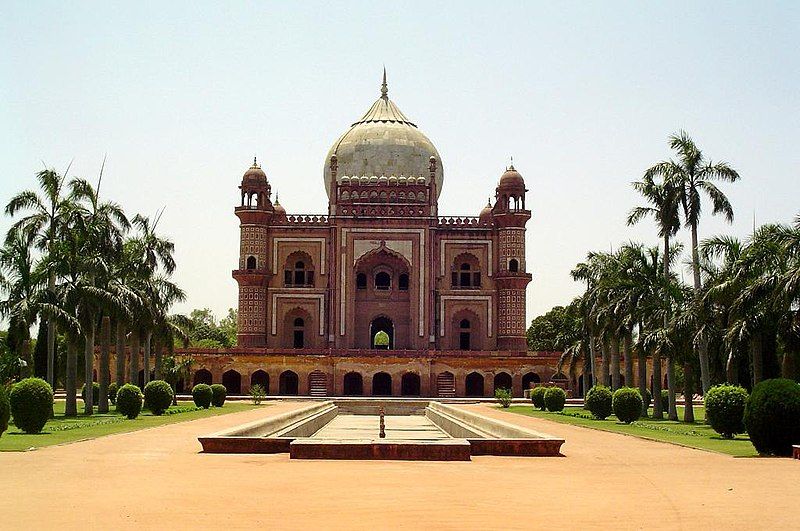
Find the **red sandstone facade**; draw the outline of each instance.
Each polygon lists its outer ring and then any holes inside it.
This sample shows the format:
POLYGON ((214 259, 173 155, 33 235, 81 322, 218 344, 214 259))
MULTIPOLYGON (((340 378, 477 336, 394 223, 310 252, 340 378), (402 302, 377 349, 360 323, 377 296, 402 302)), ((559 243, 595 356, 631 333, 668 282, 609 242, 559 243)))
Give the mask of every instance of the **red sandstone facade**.
POLYGON ((323 169, 329 202, 328 215, 289 215, 273 197, 266 174, 255 161, 240 183, 240 203, 234 210, 240 221, 240 256, 232 274, 239 286, 238 347, 224 352, 193 351, 196 381, 226 381, 231 391, 246 392, 251 384, 260 383, 272 394, 455 396, 492 396, 495 387, 509 387, 518 396, 532 382, 552 377, 557 355, 526 352, 525 290, 532 277, 526 267, 525 230, 532 213, 526 209, 526 188, 523 178, 511 165, 500 178, 491 202, 476 217, 438 215, 438 200, 443 181, 443 165, 432 143, 390 102, 384 78, 381 97, 331 148, 323 169))

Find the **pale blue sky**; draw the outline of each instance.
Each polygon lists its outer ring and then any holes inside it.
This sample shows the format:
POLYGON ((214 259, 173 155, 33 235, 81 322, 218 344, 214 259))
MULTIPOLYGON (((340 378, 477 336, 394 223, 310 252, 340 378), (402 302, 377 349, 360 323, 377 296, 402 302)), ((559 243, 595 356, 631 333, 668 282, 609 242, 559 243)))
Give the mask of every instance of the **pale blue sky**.
POLYGON ((703 237, 725 230, 744 237, 756 221, 788 221, 800 212, 800 3, 594 2, 414 2, 280 3, 142 2, 3 2, 0 6, 0 202, 4 205, 13 192, 32 186, 43 161, 62 169, 74 158, 73 174, 94 178, 106 153, 108 157, 104 191, 132 212, 151 214, 166 204, 161 229, 177 242, 177 280, 188 292, 187 307, 210 307, 220 315, 236 303, 236 288, 229 271, 237 264, 238 230, 234 213, 240 177, 256 153, 289 213, 325 213, 327 201, 322 180, 323 159, 330 144, 377 98, 382 64, 388 66, 390 97, 434 142, 443 158, 445 181, 439 208, 442 214, 476 215, 491 194, 510 154, 526 180, 533 217, 528 226, 528 264, 535 277, 528 291, 528 318, 568 301, 581 289, 569 279, 570 268, 590 250, 607 249, 631 238, 656 244, 654 226, 625 227, 626 212, 639 201, 629 186, 648 165, 668 156, 666 136, 685 127, 713 159, 726 159, 744 176, 741 183, 725 186, 737 212, 733 227, 707 217, 701 228, 703 237))

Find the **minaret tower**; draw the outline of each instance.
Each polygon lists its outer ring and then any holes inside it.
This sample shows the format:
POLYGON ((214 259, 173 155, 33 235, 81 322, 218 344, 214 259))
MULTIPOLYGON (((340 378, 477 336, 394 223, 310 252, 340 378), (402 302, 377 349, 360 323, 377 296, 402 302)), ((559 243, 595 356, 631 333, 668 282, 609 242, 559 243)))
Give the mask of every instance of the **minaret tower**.
POLYGON ((496 189, 496 200, 493 210, 492 217, 498 233, 498 272, 495 276, 498 293, 498 350, 527 351, 525 316, 526 298, 526 287, 533 277, 526 272, 525 249, 525 226, 532 213, 524 207, 526 190, 523 177, 515 169, 512 163, 503 174, 496 189))
POLYGON ((265 173, 254 158, 253 165, 245 172, 240 186, 241 194, 241 205, 235 208, 235 213, 240 221, 240 253, 238 269, 233 270, 232 275, 239 285, 238 328, 237 342, 239 347, 266 347, 267 317, 266 293, 268 282, 271 276, 267 262, 268 258, 268 231, 274 212, 270 197, 271 189, 265 173))

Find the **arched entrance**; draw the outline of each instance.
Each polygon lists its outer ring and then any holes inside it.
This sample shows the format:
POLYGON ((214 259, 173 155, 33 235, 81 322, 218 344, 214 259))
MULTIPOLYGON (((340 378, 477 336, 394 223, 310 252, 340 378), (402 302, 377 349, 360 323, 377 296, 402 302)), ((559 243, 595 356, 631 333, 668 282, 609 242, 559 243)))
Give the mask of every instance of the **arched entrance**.
POLYGON ((241 394, 241 374, 234 370, 230 370, 223 373, 222 379, 222 383, 225 387, 228 395, 236 395, 241 394))
POLYGON ((193 385, 206 384, 210 385, 212 382, 212 376, 211 372, 206 369, 200 369, 195 372, 193 380, 193 385))
POLYGON ((394 349, 394 326, 392 320, 384 316, 374 318, 370 325, 371 348, 386 349, 394 349), (381 340, 386 338, 388 335, 388 345, 382 344, 386 342, 381 340))
POLYGON ((455 397, 455 378, 452 372, 446 371, 437 375, 437 397, 455 397))
POLYGON ((279 378, 279 395, 298 395, 298 375, 292 371, 284 371, 279 378))
POLYGON ((308 378, 309 386, 309 396, 327 396, 328 392, 327 385, 327 375, 323 372, 319 370, 315 370, 310 373, 308 378))
POLYGON ((257 370, 251 375, 250 384, 251 389, 256 385, 260 385, 264 390, 265 393, 269 394, 269 374, 262 370, 257 370))
POLYGON ((469 397, 480 397, 484 395, 484 377, 479 373, 473 372, 467 375, 465 383, 465 394, 469 397))
POLYGON ((401 381, 401 396, 420 396, 420 378, 418 374, 410 372, 403 374, 401 381))
POLYGON ((374 374, 372 381, 372 396, 392 396, 392 378, 388 373, 382 372, 374 374))
POLYGON ((505 372, 501 372, 494 376, 494 392, 501 388, 511 390, 512 388, 512 376, 505 372))
POLYGON ((522 382, 522 386, 523 390, 531 389, 533 383, 540 383, 541 381, 539 375, 533 372, 530 372, 523 375, 522 382))
POLYGON ((362 374, 355 372, 350 372, 345 375, 343 381, 343 394, 346 396, 363 396, 363 383, 362 374))

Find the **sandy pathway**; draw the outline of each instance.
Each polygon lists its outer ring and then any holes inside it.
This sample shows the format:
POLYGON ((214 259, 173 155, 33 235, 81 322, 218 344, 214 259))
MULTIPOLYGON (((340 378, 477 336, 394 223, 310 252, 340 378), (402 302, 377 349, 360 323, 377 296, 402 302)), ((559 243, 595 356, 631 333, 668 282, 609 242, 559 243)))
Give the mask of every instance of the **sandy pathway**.
POLYGON ((7 529, 107 529, 115 527, 144 529, 251 528, 287 529, 372 528, 520 528, 565 527, 582 530, 591 527, 691 529, 793 527, 800 521, 800 462, 783 459, 739 459, 501 412, 480 405, 468 407, 567 439, 564 458, 478 457, 467 463, 366 462, 348 461, 290 461, 286 455, 216 455, 199 453, 197 436, 297 407, 298 403, 284 402, 259 410, 187 422, 27 453, 0 453, 0 527, 7 529))

